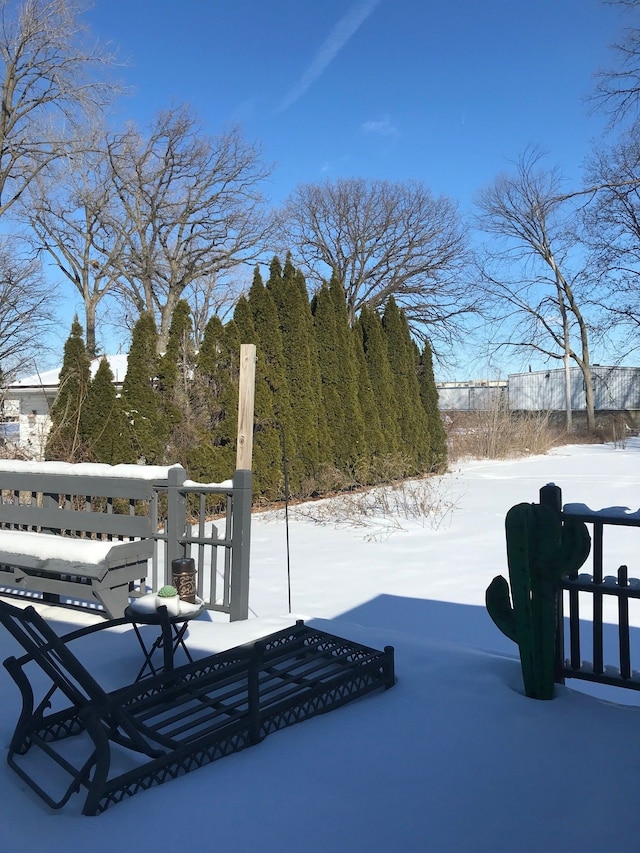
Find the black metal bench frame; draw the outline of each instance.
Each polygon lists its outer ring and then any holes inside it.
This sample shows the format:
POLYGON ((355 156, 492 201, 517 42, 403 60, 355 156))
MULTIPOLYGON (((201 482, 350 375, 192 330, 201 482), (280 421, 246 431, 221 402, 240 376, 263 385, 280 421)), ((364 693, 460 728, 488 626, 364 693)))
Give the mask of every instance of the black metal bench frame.
POLYGON ((83 787, 87 792, 82 813, 93 816, 123 799, 261 741, 269 733, 339 707, 377 689, 391 687, 395 680, 393 647, 387 646, 382 652, 304 625, 300 621, 255 643, 214 654, 140 682, 111 691, 104 690, 68 647, 69 643, 92 632, 127 622, 120 618, 59 637, 33 607, 21 609, 0 601, 0 620, 27 652, 21 658, 9 657, 3 663, 21 691, 22 708, 8 751, 8 764, 53 810, 61 807, 83 787), (20 759, 35 748, 48 758, 68 777, 60 795, 49 793, 20 759), (89 740, 85 756, 74 764, 63 751, 70 738, 85 734, 89 740), (41 685, 42 678, 29 679, 31 665, 36 665, 46 676, 47 684, 34 696, 35 684, 41 685), (120 761, 135 756, 128 770, 112 772, 115 751, 120 761))

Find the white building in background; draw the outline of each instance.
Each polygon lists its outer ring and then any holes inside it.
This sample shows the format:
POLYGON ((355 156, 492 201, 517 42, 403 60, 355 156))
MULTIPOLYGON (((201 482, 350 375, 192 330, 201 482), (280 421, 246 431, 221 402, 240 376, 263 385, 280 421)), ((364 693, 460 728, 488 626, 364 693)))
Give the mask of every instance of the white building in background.
MULTIPOLYGON (((50 411, 58 389, 60 367, 19 379, 2 391, 2 410, 0 416, 0 439, 17 446, 27 457, 39 460, 43 458, 46 439, 51 426, 50 411)), ((125 377, 127 368, 127 354, 107 356, 114 378, 114 383, 117 388, 121 387, 125 377)), ((95 376, 102 357, 98 357, 90 362, 91 376, 95 376)))
MULTIPOLYGON (((492 410, 499 406, 503 406, 514 412, 539 412, 562 413, 566 408, 566 382, 564 368, 559 368, 508 375, 507 380, 490 380, 436 383, 439 396, 439 407, 441 411, 475 411, 492 410)), ((640 426, 640 367, 629 367, 591 365, 595 413, 615 413, 624 414, 630 422, 640 426)), ((571 408, 574 413, 586 412, 586 402, 584 382, 580 368, 572 366, 570 370, 571 408)))
MULTIPOLYGON (((509 375, 508 380, 509 409, 517 411, 562 411, 566 406, 566 383, 564 368, 509 375)), ((640 368, 611 366, 591 365, 595 411, 620 412, 640 412, 640 368)), ((584 381, 580 369, 573 365, 570 369, 571 393, 571 409, 578 412, 586 410, 586 401, 584 381)))

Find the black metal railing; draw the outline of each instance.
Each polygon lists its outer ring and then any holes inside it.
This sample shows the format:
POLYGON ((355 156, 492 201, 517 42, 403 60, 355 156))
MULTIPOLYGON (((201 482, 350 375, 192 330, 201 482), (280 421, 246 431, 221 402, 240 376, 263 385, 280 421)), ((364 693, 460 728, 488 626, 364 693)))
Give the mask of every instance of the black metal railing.
MULTIPOLYGON (((640 671, 634 667, 629 609, 631 600, 640 599, 640 579, 629 577, 628 565, 620 565, 606 575, 605 560, 612 560, 605 552, 606 539, 610 538, 614 528, 640 528, 640 511, 633 513, 617 508, 594 511, 581 504, 562 505, 561 489, 550 483, 540 490, 540 503, 548 506, 559 512, 562 518, 581 521, 589 526, 592 540, 591 555, 589 559, 591 571, 578 572, 562 578, 558 595, 559 627, 556 645, 556 682, 563 684, 566 678, 576 678, 608 685, 640 690, 640 671), (610 604, 607 608, 609 617, 617 618, 617 622, 605 621, 605 604, 610 604), (593 619, 580 618, 584 610, 591 613, 593 619)), ((640 668, 640 659, 635 663, 640 668)))

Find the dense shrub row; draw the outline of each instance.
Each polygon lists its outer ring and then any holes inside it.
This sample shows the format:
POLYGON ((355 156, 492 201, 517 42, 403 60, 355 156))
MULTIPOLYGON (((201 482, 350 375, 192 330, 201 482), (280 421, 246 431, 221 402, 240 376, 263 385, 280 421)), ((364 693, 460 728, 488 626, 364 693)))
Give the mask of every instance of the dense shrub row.
POLYGON ((232 319, 225 323, 215 316, 210 319, 197 352, 193 343, 190 310, 186 302, 177 303, 165 353, 157 356, 157 332, 152 315, 143 313, 133 330, 127 372, 119 396, 106 358, 90 381, 89 360, 77 318, 66 345, 58 395, 52 408, 52 426, 46 449, 46 458, 114 463, 142 461, 152 464, 181 462, 194 480, 209 482, 228 478, 235 467, 240 343, 254 343, 257 350, 253 465, 256 495, 269 502, 283 497, 285 464, 290 494, 303 497, 443 470, 446 466, 446 440, 438 409, 429 344, 421 352, 413 340, 404 314, 390 297, 382 314, 365 308, 351 328, 342 286, 333 279, 309 299, 305 279, 288 258, 284 266, 274 257, 266 286, 257 268, 250 290, 237 301, 232 319))

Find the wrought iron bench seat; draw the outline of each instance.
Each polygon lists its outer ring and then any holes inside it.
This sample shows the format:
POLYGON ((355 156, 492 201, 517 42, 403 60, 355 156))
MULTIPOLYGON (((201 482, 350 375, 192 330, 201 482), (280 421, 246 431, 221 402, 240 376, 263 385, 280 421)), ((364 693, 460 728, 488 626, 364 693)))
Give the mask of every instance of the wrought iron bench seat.
POLYGON ((103 689, 69 648, 69 643, 89 633, 126 622, 122 618, 58 636, 33 607, 21 609, 0 601, 0 620, 27 652, 21 658, 9 657, 3 663, 21 691, 22 709, 8 751, 8 764, 52 809, 60 808, 83 787, 87 792, 82 814, 94 815, 127 797, 257 743, 271 732, 346 704, 371 691, 394 685, 394 649, 388 645, 382 652, 298 623, 253 643, 208 656, 162 674, 110 691, 103 689), (60 792, 50 793, 39 780, 40 761, 27 765, 22 756, 36 748, 67 776, 60 792), (81 735, 87 736, 83 756, 70 759, 64 747, 81 735), (41 678, 29 680, 30 668, 35 665, 48 677, 43 688, 41 678), (34 685, 40 688, 35 699, 34 685), (130 765, 122 771, 122 761, 130 765))

